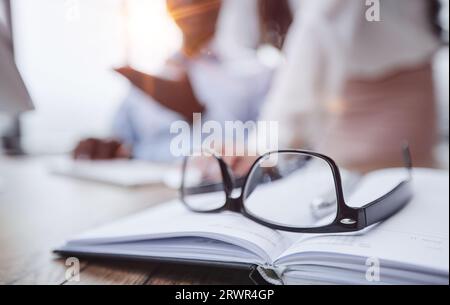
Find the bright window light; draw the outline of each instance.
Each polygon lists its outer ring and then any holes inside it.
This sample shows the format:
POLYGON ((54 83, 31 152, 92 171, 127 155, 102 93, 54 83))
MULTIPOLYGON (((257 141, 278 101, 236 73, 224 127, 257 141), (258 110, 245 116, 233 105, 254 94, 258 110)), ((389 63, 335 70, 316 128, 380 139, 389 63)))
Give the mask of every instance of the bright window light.
POLYGON ((32 152, 60 152, 69 150, 79 138, 86 136, 103 136, 108 134, 112 118, 119 104, 128 93, 129 83, 113 72, 112 68, 129 63, 136 68, 148 72, 157 72, 169 56, 179 48, 181 40, 180 34, 166 11, 165 0, 19 0, 13 0, 15 49, 18 65, 28 86, 37 110, 23 116, 25 148, 32 152), (124 15, 124 8, 128 9, 128 14, 124 15))

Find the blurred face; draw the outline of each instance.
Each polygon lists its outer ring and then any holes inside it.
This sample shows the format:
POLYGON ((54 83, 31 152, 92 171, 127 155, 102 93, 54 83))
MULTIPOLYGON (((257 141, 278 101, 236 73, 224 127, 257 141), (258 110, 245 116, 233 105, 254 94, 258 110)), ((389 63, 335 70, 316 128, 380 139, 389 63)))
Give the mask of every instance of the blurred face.
POLYGON ((168 11, 178 26, 185 35, 190 36, 204 37, 204 36, 214 32, 219 14, 221 4, 221 0, 167 0, 168 11))

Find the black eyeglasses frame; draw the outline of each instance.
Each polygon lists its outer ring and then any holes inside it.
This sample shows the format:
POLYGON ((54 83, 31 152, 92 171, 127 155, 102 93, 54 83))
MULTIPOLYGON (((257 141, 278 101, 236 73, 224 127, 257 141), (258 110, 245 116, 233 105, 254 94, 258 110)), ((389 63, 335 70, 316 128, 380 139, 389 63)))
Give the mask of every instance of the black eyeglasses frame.
POLYGON ((220 184, 213 184, 202 186, 196 191, 204 192, 217 190, 218 187, 226 192, 226 202, 219 208, 205 211, 193 209, 185 200, 186 193, 185 187, 185 181, 187 164, 189 157, 184 158, 182 169, 182 181, 180 191, 180 198, 183 204, 190 210, 199 213, 216 213, 226 211, 231 211, 240 213, 244 216, 260 224, 276 230, 286 231, 300 233, 339 233, 359 231, 369 226, 389 218, 403 208, 411 199, 413 195, 411 184, 411 171, 412 167, 409 147, 405 146, 403 150, 403 156, 406 167, 409 173, 408 178, 402 181, 386 194, 375 200, 358 208, 350 207, 345 201, 340 171, 335 161, 331 158, 323 154, 306 150, 280 150, 266 153, 257 158, 245 177, 235 181, 231 170, 224 160, 219 156, 215 154, 210 154, 219 162, 221 174, 224 182, 220 184), (249 185, 249 179, 252 173, 261 160, 268 158, 273 154, 300 154, 307 156, 318 158, 326 162, 330 167, 333 175, 336 193, 337 207, 336 217, 332 223, 321 227, 296 227, 283 225, 267 221, 256 216, 246 209, 244 204, 246 189, 249 185), (232 197, 233 190, 241 186, 242 188, 240 196, 236 198, 232 197))

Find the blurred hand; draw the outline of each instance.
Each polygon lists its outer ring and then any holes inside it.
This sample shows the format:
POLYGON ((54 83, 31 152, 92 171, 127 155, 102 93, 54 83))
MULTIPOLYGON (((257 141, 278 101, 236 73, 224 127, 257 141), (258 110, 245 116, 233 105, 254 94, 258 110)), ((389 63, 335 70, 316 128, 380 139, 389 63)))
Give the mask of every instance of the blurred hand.
POLYGON ((125 147, 122 143, 116 140, 108 139, 101 139, 89 138, 79 142, 73 152, 73 158, 76 159, 102 160, 124 158, 130 158, 131 154, 130 150, 125 147))
POLYGON ((126 78, 130 80, 132 80, 136 75, 137 74, 135 70, 132 68, 128 66, 126 66, 122 67, 116 68, 113 70, 122 75, 126 78))
POLYGON ((259 158, 259 155, 253 156, 248 155, 240 156, 227 156, 226 144, 218 143, 213 142, 211 146, 211 150, 217 152, 221 157, 225 163, 229 166, 232 171, 235 178, 240 178, 246 176, 254 162, 259 158))
POLYGON ((259 156, 223 156, 223 160, 229 165, 232 170, 235 177, 242 177, 246 176, 249 171, 251 167, 259 156))

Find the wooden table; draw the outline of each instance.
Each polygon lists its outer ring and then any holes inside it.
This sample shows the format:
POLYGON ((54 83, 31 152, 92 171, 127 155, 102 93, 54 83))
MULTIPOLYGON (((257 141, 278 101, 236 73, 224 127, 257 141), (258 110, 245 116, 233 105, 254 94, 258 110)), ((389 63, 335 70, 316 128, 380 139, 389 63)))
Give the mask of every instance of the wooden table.
POLYGON ((0 155, 0 284, 192 284, 251 284, 246 272, 232 271, 203 267, 181 266, 166 264, 135 263, 92 260, 80 260, 80 282, 67 281, 65 277, 66 269, 65 260, 52 254, 52 249, 60 245, 69 237, 91 228, 125 216, 176 197, 176 191, 159 186, 128 189, 48 174, 47 166, 53 157, 29 157, 11 158, 0 155))

